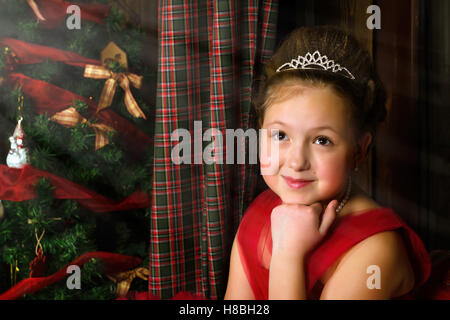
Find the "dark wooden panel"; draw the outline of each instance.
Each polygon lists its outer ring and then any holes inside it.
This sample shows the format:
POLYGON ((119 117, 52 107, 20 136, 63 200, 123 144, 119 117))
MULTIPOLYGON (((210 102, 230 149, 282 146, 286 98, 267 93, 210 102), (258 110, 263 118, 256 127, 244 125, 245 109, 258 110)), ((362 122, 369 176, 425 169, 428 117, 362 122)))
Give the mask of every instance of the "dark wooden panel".
POLYGON ((418 122, 418 59, 417 55, 418 15, 418 1, 414 0, 379 0, 377 2, 381 9, 382 17, 382 23, 381 30, 377 31, 375 37, 375 48, 374 55, 379 73, 388 91, 388 116, 379 133, 379 138, 376 146, 375 167, 375 196, 382 204, 393 208, 412 226, 417 228, 420 222, 418 205, 420 178, 420 140, 418 122))
POLYGON ((420 24, 421 28, 420 37, 420 91, 420 101, 419 105, 422 147, 420 160, 421 164, 421 190, 420 207, 421 227, 427 236, 427 242, 432 249, 448 249, 450 244, 450 219, 449 215, 450 207, 447 200, 450 188, 450 131, 448 127, 448 119, 450 119, 450 27, 449 19, 450 9, 450 2, 446 0, 427 1, 421 0, 420 24))

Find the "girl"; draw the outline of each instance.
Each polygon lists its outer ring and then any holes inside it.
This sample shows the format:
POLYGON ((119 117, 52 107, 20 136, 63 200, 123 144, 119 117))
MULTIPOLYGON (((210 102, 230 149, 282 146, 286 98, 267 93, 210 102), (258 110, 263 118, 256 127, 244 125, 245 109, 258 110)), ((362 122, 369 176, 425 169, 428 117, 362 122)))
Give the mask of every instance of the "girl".
POLYGON ((333 27, 323 26, 296 29, 282 44, 266 67, 266 79, 255 105, 259 113, 259 126, 266 131, 261 138, 264 145, 271 146, 266 155, 260 154, 261 163, 272 165, 273 171, 262 176, 270 188, 256 198, 245 213, 232 247, 229 277, 225 299, 387 299, 404 297, 427 280, 430 272, 430 262, 427 252, 418 236, 389 208, 382 207, 353 182, 352 178, 373 144, 377 126, 386 116, 384 89, 377 76, 369 55, 353 37, 333 27))

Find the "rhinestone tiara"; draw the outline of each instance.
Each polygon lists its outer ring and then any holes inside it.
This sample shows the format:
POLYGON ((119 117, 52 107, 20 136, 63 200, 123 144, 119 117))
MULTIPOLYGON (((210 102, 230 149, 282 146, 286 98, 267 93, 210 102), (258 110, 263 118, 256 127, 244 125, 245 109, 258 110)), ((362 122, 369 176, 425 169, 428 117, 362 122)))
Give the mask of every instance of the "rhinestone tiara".
POLYGON ((280 66, 276 71, 277 72, 299 69, 324 70, 339 74, 350 79, 354 80, 355 78, 350 71, 346 68, 341 66, 333 61, 328 59, 327 55, 321 55, 317 49, 312 55, 309 51, 305 56, 300 56, 296 59, 292 59, 291 62, 288 62, 280 66))

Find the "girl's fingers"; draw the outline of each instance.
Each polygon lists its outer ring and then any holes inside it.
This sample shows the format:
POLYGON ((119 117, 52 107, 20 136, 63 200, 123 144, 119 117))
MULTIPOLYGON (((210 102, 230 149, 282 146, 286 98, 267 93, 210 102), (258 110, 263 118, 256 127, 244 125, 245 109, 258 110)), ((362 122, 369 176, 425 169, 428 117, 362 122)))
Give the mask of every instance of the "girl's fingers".
POLYGON ((323 215, 321 224, 319 228, 319 232, 323 237, 328 231, 328 230, 333 223, 336 216, 336 212, 335 212, 338 202, 337 200, 332 200, 328 205, 323 215))
POLYGON ((320 215, 322 213, 323 209, 323 207, 321 203, 317 202, 310 205, 310 207, 314 209, 313 210, 317 213, 316 214, 320 215))

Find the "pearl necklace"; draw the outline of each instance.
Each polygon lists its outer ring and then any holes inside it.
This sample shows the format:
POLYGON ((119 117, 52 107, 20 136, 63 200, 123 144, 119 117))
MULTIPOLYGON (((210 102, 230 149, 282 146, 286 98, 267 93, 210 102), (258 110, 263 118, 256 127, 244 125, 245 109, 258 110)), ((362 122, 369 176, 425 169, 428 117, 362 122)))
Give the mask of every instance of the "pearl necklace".
POLYGON ((349 180, 347 186, 346 194, 344 198, 345 199, 342 199, 335 211, 337 215, 339 213, 348 201, 350 197, 352 181, 351 178, 351 176, 349 176, 349 180))

